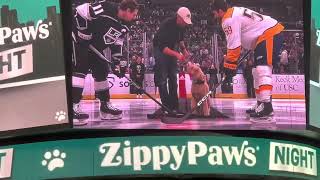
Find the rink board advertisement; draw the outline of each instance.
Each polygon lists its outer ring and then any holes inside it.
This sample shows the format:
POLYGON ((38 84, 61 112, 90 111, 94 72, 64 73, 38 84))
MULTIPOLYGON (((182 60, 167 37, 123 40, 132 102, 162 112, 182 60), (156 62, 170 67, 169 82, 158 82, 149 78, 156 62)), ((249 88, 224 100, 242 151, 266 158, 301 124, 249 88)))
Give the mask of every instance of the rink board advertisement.
MULTIPOLYGON (((272 76, 273 86, 272 93, 275 95, 286 95, 284 94, 293 95, 300 95, 304 96, 305 92, 305 84, 304 75, 281 75, 275 74, 272 76)), ((236 94, 246 94, 247 92, 247 85, 245 80, 242 74, 238 74, 237 76, 233 78, 233 93, 236 94)))
POLYGON ((62 21, 59 0, 51 0, 41 1, 33 0, 29 1, 13 0, 2 0, 0 3, 0 96, 1 102, 6 102, 0 104, 2 125, 0 127, 0 131, 5 131, 68 123, 67 112, 67 103, 65 77, 65 70, 64 51, 62 21))
POLYGON ((320 81, 319 83, 320 74, 319 69, 320 71, 320 14, 318 9, 316 8, 320 6, 320 1, 315 0, 311 0, 312 4, 311 8, 312 10, 311 15, 312 13, 311 20, 311 46, 310 59, 311 57, 310 64, 310 99, 309 104, 310 102, 309 115, 310 113, 309 120, 309 124, 314 127, 320 128, 320 114, 319 110, 320 88, 320 81))
MULTIPOLYGON (((305 75, 278 75, 274 74, 272 78, 273 78, 273 83, 274 87, 273 90, 273 94, 278 97, 287 98, 294 98, 305 99, 305 75)), ((108 79, 111 95, 117 95, 112 97, 124 97, 130 94, 130 85, 129 81, 124 78, 119 79, 119 78, 112 74, 108 75, 108 79)), ((233 93, 236 97, 236 95, 244 95, 247 93, 246 90, 247 85, 244 78, 242 74, 239 74, 233 78, 233 93)), ((85 80, 85 86, 84 90, 83 95, 87 97, 91 97, 94 96, 94 80, 90 73, 85 80)), ((154 74, 146 74, 144 81, 144 88, 148 93, 153 94, 156 92, 154 81, 154 74)), ((185 80, 186 86, 186 90, 189 95, 191 94, 191 88, 192 82, 190 78, 189 74, 186 74, 185 80)), ((216 90, 219 95, 221 92, 221 86, 216 90)), ((179 80, 177 75, 177 84, 179 80)), ((129 74, 126 75, 129 76, 129 74)))
POLYGON ((263 175, 291 177, 314 180, 319 179, 319 149, 311 146, 294 142, 268 139, 261 139, 240 137, 178 136, 171 137, 167 136, 159 137, 145 136, 143 137, 127 137, 99 138, 45 142, 9 146, 0 148, 0 156, 1 160, 0 173, 0 178, 25 179, 37 179, 98 176, 119 175, 173 174, 226 174, 236 174, 263 175))

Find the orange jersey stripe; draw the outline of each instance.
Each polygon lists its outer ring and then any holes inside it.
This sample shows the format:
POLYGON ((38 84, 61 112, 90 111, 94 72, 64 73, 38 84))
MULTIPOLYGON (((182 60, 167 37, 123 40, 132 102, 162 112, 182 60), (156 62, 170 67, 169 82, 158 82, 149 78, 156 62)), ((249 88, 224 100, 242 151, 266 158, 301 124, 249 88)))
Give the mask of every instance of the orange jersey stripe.
POLYGON ((224 15, 222 19, 222 23, 225 19, 230 18, 231 18, 233 14, 234 10, 234 8, 229 8, 225 14, 224 15))
POLYGON ((266 90, 270 90, 270 92, 273 88, 273 86, 271 85, 263 85, 259 87, 259 90, 260 92, 266 90))
POLYGON ((241 54, 241 47, 239 47, 235 49, 228 49, 227 52, 227 59, 232 62, 236 62, 239 58, 241 54))
POLYGON ((236 70, 237 69, 237 65, 235 64, 226 63, 225 61, 224 66, 224 67, 229 69, 236 70))
POLYGON ((267 61, 268 65, 272 65, 273 63, 272 64, 273 58, 273 37, 272 37, 268 39, 267 38, 266 43, 267 57, 267 61))
POLYGON ((268 39, 278 34, 284 30, 284 26, 283 26, 279 23, 273 27, 268 29, 260 36, 259 37, 257 41, 256 45, 262 42, 263 41, 268 39))

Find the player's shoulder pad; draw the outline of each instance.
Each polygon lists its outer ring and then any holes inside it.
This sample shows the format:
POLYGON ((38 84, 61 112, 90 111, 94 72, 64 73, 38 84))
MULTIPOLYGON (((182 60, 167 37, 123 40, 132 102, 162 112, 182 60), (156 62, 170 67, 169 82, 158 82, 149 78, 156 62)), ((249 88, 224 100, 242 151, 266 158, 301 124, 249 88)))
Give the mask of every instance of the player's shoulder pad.
POLYGON ((105 7, 104 9, 103 4, 105 4, 105 2, 103 1, 98 1, 100 2, 95 2, 91 4, 90 12, 92 17, 96 17, 100 15, 104 14, 105 7))
POLYGON ((104 11, 104 13, 102 14, 98 14, 101 16, 105 18, 108 18, 108 20, 115 21, 115 22, 119 22, 119 21, 117 17, 118 9, 118 5, 116 3, 106 2, 104 3, 102 3, 101 6, 104 11))
POLYGON ((124 29, 123 28, 122 33, 126 33, 130 31, 130 29, 127 24, 126 24, 119 20, 114 17, 104 14, 99 17, 101 17, 105 18, 111 21, 113 21, 120 24, 124 29))
POLYGON ((119 20, 114 17, 113 17, 109 15, 104 14, 100 16, 106 18, 107 18, 107 19, 115 22, 119 22, 119 20))
POLYGON ((82 4, 76 7, 76 11, 78 15, 79 15, 83 18, 87 20, 91 20, 92 18, 90 14, 90 7, 91 7, 89 3, 86 3, 82 4))
POLYGON ((222 22, 224 22, 228 20, 230 21, 230 19, 233 20, 235 16, 234 15, 234 11, 238 10, 237 9, 237 7, 231 7, 233 8, 229 8, 222 19, 222 22))

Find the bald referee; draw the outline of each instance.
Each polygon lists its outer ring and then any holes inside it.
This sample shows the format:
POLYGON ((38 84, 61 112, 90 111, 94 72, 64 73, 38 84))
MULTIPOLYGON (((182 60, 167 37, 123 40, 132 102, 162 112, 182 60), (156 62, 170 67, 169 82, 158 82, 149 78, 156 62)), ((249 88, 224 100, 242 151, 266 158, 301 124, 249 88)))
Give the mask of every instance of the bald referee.
MULTIPOLYGON (((155 84, 159 89, 160 97, 162 103, 174 112, 178 114, 178 109, 177 80, 177 60, 184 61, 189 54, 184 42, 184 36, 186 27, 192 24, 191 17, 191 13, 189 9, 185 7, 180 7, 175 16, 168 18, 162 22, 158 31, 155 35, 153 40, 155 63, 155 74, 154 81, 155 79, 155 84), (181 51, 175 50, 177 49, 181 51)), ((148 118, 157 118, 165 111, 162 109, 158 109, 154 114, 148 115, 148 118)))

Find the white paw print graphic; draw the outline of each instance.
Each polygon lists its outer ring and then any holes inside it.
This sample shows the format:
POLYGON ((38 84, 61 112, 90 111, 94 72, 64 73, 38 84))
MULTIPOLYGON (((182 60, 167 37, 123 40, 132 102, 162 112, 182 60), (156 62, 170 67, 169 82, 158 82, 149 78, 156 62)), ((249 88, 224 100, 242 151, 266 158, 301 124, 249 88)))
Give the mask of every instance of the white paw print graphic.
POLYGON ((51 171, 55 170, 57 168, 63 168, 64 166, 64 160, 66 157, 66 153, 58 151, 57 149, 52 152, 46 152, 44 155, 44 160, 42 161, 42 165, 45 166, 47 166, 48 170, 51 171))
POLYGON ((62 121, 66 119, 66 112, 62 111, 58 111, 57 113, 56 111, 55 119, 59 121, 62 121))

